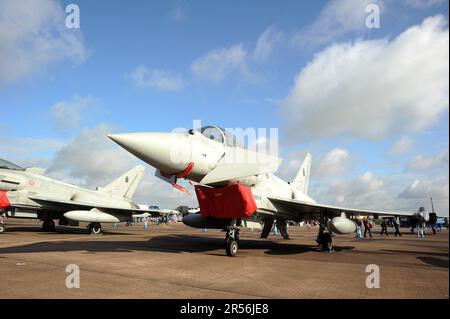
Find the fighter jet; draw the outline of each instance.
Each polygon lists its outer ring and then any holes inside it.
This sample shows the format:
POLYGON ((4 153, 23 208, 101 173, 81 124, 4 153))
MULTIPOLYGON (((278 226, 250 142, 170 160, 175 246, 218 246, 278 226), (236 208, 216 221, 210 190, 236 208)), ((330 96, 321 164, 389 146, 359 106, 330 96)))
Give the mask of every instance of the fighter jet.
MULTIPOLYGON (((90 222, 88 228, 92 234, 102 234, 101 223, 116 223, 131 220, 134 214, 140 214, 141 217, 159 213, 149 210, 141 209, 131 199, 142 177, 145 168, 141 164, 135 167, 105 187, 97 187, 96 191, 86 189, 69 184, 44 176, 45 170, 40 168, 24 168, 5 160, 0 159, 0 215, 5 215, 9 217, 38 219, 43 221, 43 231, 53 231, 55 227, 55 219, 59 220, 59 225, 79 226, 79 222, 90 222)), ((5 231, 5 227, 0 225, 0 232, 5 231)))
MULTIPOLYGON (((286 182, 274 175, 281 161, 278 157, 272 156, 241 147, 236 143, 237 138, 226 130, 215 126, 208 126, 198 129, 192 129, 186 132, 173 133, 155 132, 129 133, 108 135, 109 138, 140 159, 157 168, 156 176, 168 182, 182 191, 188 191, 176 182, 182 177, 199 184, 194 185, 200 208, 200 214, 187 214, 182 221, 189 226, 199 228, 216 228, 225 230, 226 253, 230 256, 234 256, 238 253, 239 226, 259 220, 264 224, 261 235, 262 238, 267 238, 275 222, 283 238, 289 239, 286 227, 286 221, 319 220, 320 226, 317 242, 324 242, 325 234, 323 230, 327 229, 326 233, 347 234, 355 232, 355 224, 350 217, 362 215, 385 216, 411 215, 411 213, 372 211, 364 209, 345 208, 316 203, 308 194, 312 156, 308 153, 296 176, 292 182, 286 182)), ((423 214, 420 218, 429 218, 423 214)))

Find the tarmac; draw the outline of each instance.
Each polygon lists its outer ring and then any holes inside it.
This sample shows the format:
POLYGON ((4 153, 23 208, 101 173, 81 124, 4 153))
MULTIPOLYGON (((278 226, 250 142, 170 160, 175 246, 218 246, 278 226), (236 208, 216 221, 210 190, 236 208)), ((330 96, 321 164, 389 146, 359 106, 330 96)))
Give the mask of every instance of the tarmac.
POLYGON ((41 232, 39 221, 8 219, 6 232, 0 235, 0 290, 3 298, 240 298, 384 298, 388 299, 405 298, 449 298, 449 238, 447 229, 421 239, 404 228, 402 237, 381 237, 377 228, 372 238, 355 239, 352 235, 336 235, 333 240, 336 253, 321 252, 314 241, 318 230, 297 226, 288 228, 291 240, 284 240, 272 233, 268 239, 259 239, 260 231, 242 230, 238 255, 234 257, 225 256, 224 233, 219 230, 192 229, 180 223, 165 226, 150 224, 147 230, 142 223, 134 223, 132 227, 104 225, 104 234, 100 236, 89 235, 85 228, 58 227, 55 233, 41 232), (66 266, 76 264, 80 270, 80 288, 66 288, 66 266), (375 268, 379 269, 379 288, 369 288, 377 279, 371 280, 375 268))

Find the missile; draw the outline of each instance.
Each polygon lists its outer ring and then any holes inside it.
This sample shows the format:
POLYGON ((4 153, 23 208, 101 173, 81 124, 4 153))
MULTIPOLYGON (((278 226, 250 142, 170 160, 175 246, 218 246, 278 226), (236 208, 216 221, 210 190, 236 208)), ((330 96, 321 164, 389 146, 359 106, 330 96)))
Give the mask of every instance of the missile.
POLYGON ((126 216, 114 215, 103 212, 97 209, 90 210, 92 211, 80 210, 69 211, 64 213, 64 217, 71 220, 80 222, 103 223, 119 223, 130 218, 126 216))

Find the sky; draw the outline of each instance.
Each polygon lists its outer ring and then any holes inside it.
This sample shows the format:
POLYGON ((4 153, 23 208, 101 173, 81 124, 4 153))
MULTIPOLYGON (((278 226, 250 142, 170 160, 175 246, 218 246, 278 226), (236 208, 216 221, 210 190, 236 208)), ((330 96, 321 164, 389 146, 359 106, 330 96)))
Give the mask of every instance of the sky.
MULTIPOLYGON (((430 210, 430 196, 434 199, 435 208, 439 215, 449 216, 449 56, 448 1, 436 0, 232 1, 102 1, 0 0, 0 156, 23 166, 43 166, 50 176, 90 188, 104 185, 141 162, 106 138, 106 134, 139 131, 171 131, 175 128, 191 128, 194 120, 229 128, 277 128, 279 156, 284 159, 276 175, 291 181, 308 150, 313 155, 310 196, 321 203, 381 210, 415 211, 420 205, 430 210), (66 6, 76 4, 79 9, 79 28, 66 28, 66 6), (379 21, 372 17, 378 9, 379 21)), ((136 195, 136 201, 172 209, 180 205, 197 206, 195 195, 179 192, 154 177, 154 169, 146 165, 147 169, 141 186, 136 195)), ((260 141, 269 141, 272 136, 261 136, 260 141)))

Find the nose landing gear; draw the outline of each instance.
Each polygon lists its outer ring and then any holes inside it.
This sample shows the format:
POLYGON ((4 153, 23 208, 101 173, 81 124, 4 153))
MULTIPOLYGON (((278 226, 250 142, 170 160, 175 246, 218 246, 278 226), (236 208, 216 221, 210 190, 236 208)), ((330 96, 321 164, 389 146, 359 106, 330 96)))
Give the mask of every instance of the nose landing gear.
POLYGON ((226 231, 226 236, 225 241, 226 251, 227 255, 232 257, 237 255, 239 249, 238 245, 239 237, 239 228, 235 226, 230 226, 225 229, 226 231))
POLYGON ((331 253, 335 252, 335 251, 332 245, 332 234, 329 228, 326 232, 328 221, 328 217, 323 214, 321 214, 320 219, 320 223, 319 230, 318 234, 316 238, 316 241, 321 248, 321 251, 327 251, 331 253))

